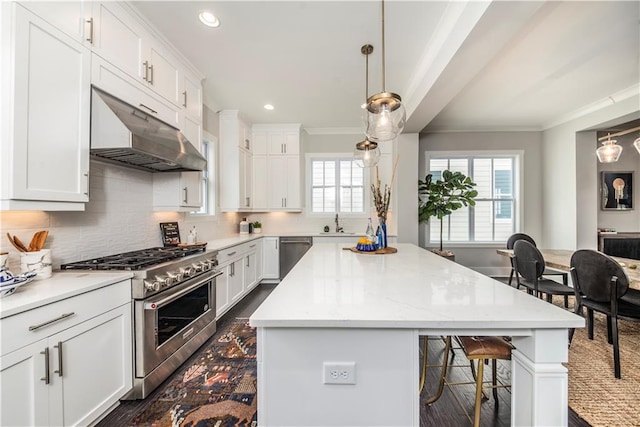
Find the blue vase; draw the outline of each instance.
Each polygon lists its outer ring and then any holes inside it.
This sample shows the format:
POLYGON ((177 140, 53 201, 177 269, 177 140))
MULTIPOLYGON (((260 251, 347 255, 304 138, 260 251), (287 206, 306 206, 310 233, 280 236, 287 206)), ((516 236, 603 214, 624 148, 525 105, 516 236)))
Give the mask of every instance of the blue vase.
POLYGON ((384 223, 379 217, 378 220, 378 226, 376 235, 378 241, 377 246, 378 244, 378 249, 383 249, 387 247, 388 246, 387 241, 387 230, 386 223, 384 223))

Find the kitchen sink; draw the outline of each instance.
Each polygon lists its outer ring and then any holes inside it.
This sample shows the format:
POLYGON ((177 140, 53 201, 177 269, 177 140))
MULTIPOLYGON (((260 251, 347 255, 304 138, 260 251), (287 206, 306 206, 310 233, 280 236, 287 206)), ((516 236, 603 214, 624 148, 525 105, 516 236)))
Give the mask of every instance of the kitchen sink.
POLYGON ((320 232, 319 235, 328 236, 332 236, 349 235, 353 235, 356 233, 354 232, 320 232))

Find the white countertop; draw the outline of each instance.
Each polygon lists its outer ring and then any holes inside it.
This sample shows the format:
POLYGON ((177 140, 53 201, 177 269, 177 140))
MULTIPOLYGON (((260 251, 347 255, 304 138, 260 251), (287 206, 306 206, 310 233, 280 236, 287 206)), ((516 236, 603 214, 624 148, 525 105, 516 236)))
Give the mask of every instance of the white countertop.
POLYGON ((354 328, 483 329, 564 328, 585 326, 583 318, 439 256, 412 244, 393 244, 399 249, 397 254, 378 255, 360 254, 343 250, 344 244, 323 243, 314 245, 254 313, 250 319, 251 325, 258 327, 345 327, 354 328))
POLYGON ((36 280, 18 287, 13 294, 0 298, 0 319, 28 310, 100 288, 120 281, 129 279, 133 277, 132 272, 98 272, 92 271, 76 272, 54 272, 51 278, 42 280, 36 280))

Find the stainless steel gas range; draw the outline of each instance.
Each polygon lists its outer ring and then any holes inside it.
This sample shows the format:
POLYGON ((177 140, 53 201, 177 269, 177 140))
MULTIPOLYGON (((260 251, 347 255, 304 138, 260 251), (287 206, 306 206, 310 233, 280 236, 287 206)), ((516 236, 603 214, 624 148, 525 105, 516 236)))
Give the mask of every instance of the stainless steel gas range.
POLYGON ((205 252, 203 247, 158 247, 61 265, 62 270, 130 270, 134 275, 132 282, 134 329, 135 369, 134 388, 128 399, 144 398, 172 373, 208 339, 214 334, 216 329, 215 316, 216 307, 215 296, 215 280, 222 272, 217 270, 217 251, 205 252))

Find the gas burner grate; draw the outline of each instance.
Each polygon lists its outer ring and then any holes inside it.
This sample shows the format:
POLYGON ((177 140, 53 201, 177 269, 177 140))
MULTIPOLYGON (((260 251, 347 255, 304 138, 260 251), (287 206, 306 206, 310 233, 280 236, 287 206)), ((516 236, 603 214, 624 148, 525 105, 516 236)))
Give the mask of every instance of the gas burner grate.
POLYGON ((67 270, 139 270, 175 259, 199 253, 204 251, 205 247, 155 247, 152 248, 118 254, 70 263, 62 264, 60 269, 67 270))

